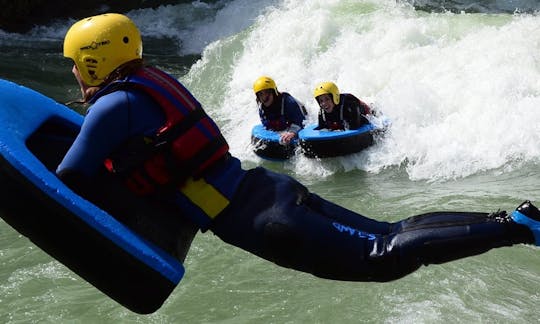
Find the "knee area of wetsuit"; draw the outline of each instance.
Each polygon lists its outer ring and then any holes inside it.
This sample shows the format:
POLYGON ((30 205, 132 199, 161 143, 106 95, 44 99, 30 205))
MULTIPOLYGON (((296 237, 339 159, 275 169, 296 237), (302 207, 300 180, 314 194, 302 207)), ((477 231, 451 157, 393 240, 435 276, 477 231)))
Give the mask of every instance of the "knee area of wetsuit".
POLYGON ((269 222, 264 226, 263 233, 266 242, 275 246, 280 245, 288 246, 292 244, 297 240, 295 235, 293 235, 293 232, 289 226, 285 224, 276 222, 269 222))
POLYGON ((271 260, 283 266, 291 266, 297 257, 295 251, 302 250, 303 245, 301 240, 288 225, 282 223, 270 222, 265 225, 263 231, 263 254, 271 260))

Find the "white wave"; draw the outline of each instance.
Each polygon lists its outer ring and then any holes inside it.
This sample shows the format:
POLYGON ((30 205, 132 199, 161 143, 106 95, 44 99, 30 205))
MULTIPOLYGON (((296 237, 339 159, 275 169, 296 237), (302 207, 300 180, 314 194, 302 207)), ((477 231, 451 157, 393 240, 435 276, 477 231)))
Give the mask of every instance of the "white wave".
POLYGON ((154 9, 143 9, 131 11, 127 14, 141 29, 142 37, 163 38, 171 39, 177 42, 180 54, 184 55, 201 53, 207 45, 214 41, 233 35, 250 26, 255 18, 270 4, 276 2, 267 0, 229 0, 225 1, 218 1, 211 4, 199 1, 174 5, 164 5, 154 9))
POLYGON ((275 79, 280 90, 289 92, 307 105, 311 122, 315 121, 317 108, 311 91, 320 80, 334 80, 343 92, 350 92, 380 108, 393 122, 392 128, 379 144, 365 152, 346 158, 318 162, 296 159, 285 165, 299 173, 324 175, 353 168, 374 172, 390 167, 404 167, 411 179, 443 180, 463 177, 487 170, 516 167, 523 163, 538 163, 540 155, 540 42, 537 36, 540 29, 540 17, 535 15, 435 14, 414 11, 411 6, 390 1, 309 1, 289 0, 259 16, 250 29, 211 44, 206 48, 202 58, 194 67, 186 79, 195 84, 215 83, 215 92, 202 91, 213 114, 222 116, 223 126, 233 153, 246 161, 261 162, 250 152, 249 137, 251 127, 258 122, 252 84, 259 75, 270 75, 275 79))

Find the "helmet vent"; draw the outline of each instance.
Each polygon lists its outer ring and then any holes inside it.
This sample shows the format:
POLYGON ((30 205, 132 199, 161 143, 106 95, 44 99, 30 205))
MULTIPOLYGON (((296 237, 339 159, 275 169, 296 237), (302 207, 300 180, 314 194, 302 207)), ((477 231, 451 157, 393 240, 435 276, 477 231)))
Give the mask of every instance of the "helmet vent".
POLYGON ((85 58, 85 64, 89 75, 94 76, 96 72, 98 62, 96 59, 90 58, 85 58))

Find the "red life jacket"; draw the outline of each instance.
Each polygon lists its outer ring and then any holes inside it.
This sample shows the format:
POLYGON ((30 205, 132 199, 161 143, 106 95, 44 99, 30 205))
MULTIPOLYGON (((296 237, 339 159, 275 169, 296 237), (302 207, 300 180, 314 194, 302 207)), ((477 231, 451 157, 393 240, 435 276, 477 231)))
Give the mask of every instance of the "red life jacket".
POLYGON ((265 125, 266 128, 270 130, 277 131, 281 131, 286 129, 290 126, 290 122, 287 122, 283 119, 278 119, 274 120, 269 120, 265 125))
POLYGON ((343 121, 338 121, 336 122, 327 122, 327 129, 332 130, 344 130, 345 128, 343 121))
POLYGON ((115 82, 103 90, 105 94, 121 89, 132 88, 139 89, 150 95, 161 107, 166 117, 166 122, 153 137, 142 137, 136 138, 113 154, 105 161, 105 165, 108 170, 123 177, 131 190, 139 194, 148 194, 165 187, 179 187, 190 177, 199 177, 217 162, 228 156, 229 147, 216 124, 204 111, 200 104, 183 85, 174 78, 161 70, 151 67, 140 68, 136 73, 123 80, 115 82))

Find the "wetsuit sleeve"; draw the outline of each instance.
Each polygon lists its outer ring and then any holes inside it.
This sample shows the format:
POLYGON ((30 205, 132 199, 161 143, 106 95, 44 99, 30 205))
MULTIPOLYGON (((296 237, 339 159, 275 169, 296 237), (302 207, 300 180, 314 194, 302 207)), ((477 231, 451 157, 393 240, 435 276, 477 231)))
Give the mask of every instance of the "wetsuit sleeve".
POLYGON ((364 116, 364 112, 367 105, 351 94, 347 94, 345 98, 346 101, 344 106, 346 115, 345 118, 349 125, 349 129, 356 129, 365 124, 369 122, 364 116))
POLYGON ((302 104, 293 97, 289 95, 284 94, 285 96, 285 115, 286 119, 292 123, 291 128, 290 126, 288 130, 296 133, 303 128, 303 122, 305 119, 304 111, 305 109, 302 104))
POLYGON ((258 103, 258 112, 260 120, 263 125, 263 126, 267 127, 268 123, 267 119, 264 114, 263 110, 260 103, 258 103))
MULTIPOLYGON (((128 116, 127 101, 123 92, 119 91, 103 97, 91 106, 84 120, 79 133, 58 167, 56 171, 59 178, 74 191, 100 207, 108 205, 113 206, 119 206, 122 204, 109 204, 108 198, 102 187, 102 182, 105 171, 103 164, 105 159, 124 139, 128 132, 126 120, 128 116)), ((107 208, 114 214, 118 214, 114 208, 107 208)), ((112 187, 107 184, 107 188, 112 187)))
POLYGON ((370 106, 361 100, 360 99, 356 99, 359 101, 360 109, 360 110, 363 115, 367 115, 372 113, 371 110, 370 106))
POLYGON ((148 95, 135 91, 117 91, 100 98, 90 109, 82 125, 80 132, 57 169, 57 174, 67 170, 80 172, 87 176, 93 176, 103 165, 104 160, 108 157, 130 137, 136 135, 154 133, 164 122, 164 115, 160 108, 148 95), (136 110, 136 114, 131 112, 136 110))
POLYGON ((318 126, 313 129, 318 130, 326 128, 326 125, 324 119, 322 118, 322 114, 323 114, 322 110, 320 110, 318 116, 318 126))
POLYGON ((360 120, 361 114, 360 116, 359 110, 359 106, 357 105, 347 106, 346 111, 347 115, 346 120, 348 121, 349 129, 350 129, 354 130, 359 128, 361 123, 360 120))
POLYGON ((157 202, 132 194, 120 179, 107 172, 103 166, 103 160, 130 136, 148 130, 153 131, 164 122, 164 117, 160 109, 148 96, 134 92, 118 91, 101 98, 92 106, 84 120, 81 130, 70 149, 57 169, 58 177, 75 192, 106 211, 117 219, 179 259, 183 262, 198 228, 195 224, 181 214, 177 208, 164 201, 157 202), (130 109, 137 110, 139 116, 132 118, 130 109))
POLYGON ((87 176, 94 176, 102 166, 105 159, 122 143, 126 140, 129 132, 129 117, 128 100, 126 92, 122 91, 118 91, 101 98, 93 105, 90 108, 83 122, 80 132, 57 169, 57 173, 61 174, 67 170, 70 172, 79 172, 87 176))

